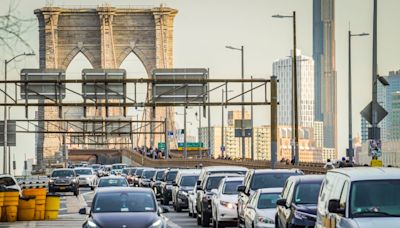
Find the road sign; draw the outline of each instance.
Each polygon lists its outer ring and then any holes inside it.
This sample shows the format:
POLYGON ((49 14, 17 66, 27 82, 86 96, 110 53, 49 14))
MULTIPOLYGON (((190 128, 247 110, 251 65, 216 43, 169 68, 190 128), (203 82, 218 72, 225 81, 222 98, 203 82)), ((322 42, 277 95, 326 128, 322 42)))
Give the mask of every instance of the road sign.
POLYGON ((164 151, 166 147, 166 146, 165 142, 159 142, 158 145, 158 149, 164 151))
MULTIPOLYGON (((7 120, 7 145, 10 146, 16 146, 16 121, 14 120, 7 120)), ((4 121, 0 121, 0 145, 1 147, 4 143, 4 121)))
POLYGON ((383 167, 383 164, 381 160, 375 159, 377 160, 373 159, 372 159, 370 163, 370 166, 373 167, 383 167))
POLYGON ((168 131, 167 134, 169 138, 173 138, 174 134, 173 131, 168 131))
POLYGON ((382 156, 381 147, 381 140, 370 140, 369 143, 369 156, 375 157, 374 156, 380 157, 382 156))
POLYGON ((222 151, 220 152, 224 152, 225 150, 225 146, 221 146, 220 150, 222 151))
MULTIPOLYGON (((115 82, 111 83, 101 82, 88 82, 82 84, 82 88, 83 96, 90 99, 123 99, 126 95, 126 84, 122 82, 115 82)), ((116 80, 118 79, 122 81, 126 78, 126 70, 122 69, 82 69, 82 80, 104 80, 111 79, 116 80)))
MULTIPOLYGON (((187 142, 186 144, 187 150, 197 150, 203 148, 203 143, 201 142, 187 142)), ((183 142, 179 142, 178 145, 178 150, 183 150, 184 148, 184 144, 183 142)))
POLYGON ((52 82, 48 82, 44 83, 43 81, 55 80, 53 81, 65 80, 65 70, 59 69, 22 69, 20 73, 21 81, 26 82, 21 84, 21 90, 20 94, 22 99, 64 99, 66 91, 65 87, 65 83, 52 82))
POLYGON ((153 84, 153 96, 154 102, 161 102, 176 103, 181 102, 200 103, 204 103, 207 98, 207 89, 208 87, 206 83, 201 83, 200 81, 208 78, 208 70, 201 68, 173 68, 169 69, 154 69, 152 75, 154 79, 162 79, 179 80, 182 82, 173 83, 157 82, 153 84), (181 80, 199 80, 200 83, 185 83, 181 80))
MULTIPOLYGON (((371 124, 373 124, 372 117, 372 102, 371 102, 361 111, 361 115, 371 124)), ((379 103, 375 102, 374 105, 376 107, 377 115, 377 124, 382 120, 385 118, 388 113, 379 103)))
POLYGON ((240 118, 239 120, 235 120, 235 125, 234 123, 235 129, 235 137, 250 137, 252 136, 251 121, 250 119, 245 119, 244 122, 244 132, 242 129, 242 121, 240 118))

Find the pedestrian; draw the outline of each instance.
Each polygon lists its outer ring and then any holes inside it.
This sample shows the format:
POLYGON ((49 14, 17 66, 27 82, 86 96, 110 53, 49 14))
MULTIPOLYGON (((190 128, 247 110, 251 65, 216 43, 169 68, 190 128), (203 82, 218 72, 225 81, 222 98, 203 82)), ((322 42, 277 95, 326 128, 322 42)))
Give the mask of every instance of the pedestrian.
POLYGON ((324 164, 324 169, 331 170, 329 169, 334 169, 334 166, 330 159, 327 159, 327 161, 325 165, 324 164))
POLYGON ((344 168, 346 163, 346 158, 344 157, 343 156, 339 164, 339 168, 344 168))
POLYGON ((351 160, 346 160, 345 168, 346 167, 353 167, 353 163, 351 162, 349 161, 351 160))

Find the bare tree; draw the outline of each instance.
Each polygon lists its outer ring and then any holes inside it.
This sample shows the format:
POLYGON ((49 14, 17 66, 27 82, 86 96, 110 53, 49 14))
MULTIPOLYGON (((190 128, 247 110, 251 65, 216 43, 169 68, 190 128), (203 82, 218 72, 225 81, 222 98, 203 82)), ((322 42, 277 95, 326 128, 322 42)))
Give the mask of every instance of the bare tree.
POLYGON ((17 47, 21 47, 21 45, 30 50, 33 50, 31 46, 22 36, 30 30, 30 29, 34 28, 35 18, 23 18, 19 16, 17 10, 19 5, 19 1, 10 0, 8 8, 4 15, 0 15, 0 48, 9 53, 14 53, 14 51, 17 47))

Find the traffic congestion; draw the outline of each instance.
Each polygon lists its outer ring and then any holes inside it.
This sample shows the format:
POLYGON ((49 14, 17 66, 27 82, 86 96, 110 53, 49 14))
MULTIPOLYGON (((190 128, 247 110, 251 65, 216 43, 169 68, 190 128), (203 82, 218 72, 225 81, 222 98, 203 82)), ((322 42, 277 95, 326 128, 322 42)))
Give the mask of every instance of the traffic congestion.
POLYGON ((400 223, 400 196, 396 193, 400 192, 400 168, 355 167, 330 169, 326 175, 307 175, 298 169, 249 169, 238 166, 214 166, 191 168, 176 168, 130 167, 124 164, 115 164, 108 167, 94 164, 66 169, 54 169, 50 175, 49 192, 71 192, 75 195, 79 195, 79 186, 94 189, 92 204, 80 209, 78 213, 88 216, 81 226, 86 228, 101 227, 188 227, 188 225, 177 225, 169 215, 175 213, 187 217, 194 227, 244 227, 248 228, 287 227, 398 227, 400 223))

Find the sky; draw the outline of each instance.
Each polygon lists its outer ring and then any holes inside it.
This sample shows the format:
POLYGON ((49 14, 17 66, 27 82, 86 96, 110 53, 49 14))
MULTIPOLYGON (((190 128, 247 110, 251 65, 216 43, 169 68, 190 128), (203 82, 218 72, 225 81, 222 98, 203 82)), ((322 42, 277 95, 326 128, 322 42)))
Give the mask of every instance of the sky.
MULTIPOLYGON (((290 20, 275 19, 270 16, 274 14, 290 14, 295 10, 297 15, 297 45, 304 55, 312 56, 312 0, 160 0, 87 0, 83 1, 69 0, 20 0, 17 11, 22 17, 33 19, 32 28, 23 36, 38 54, 38 30, 33 10, 51 4, 55 6, 95 7, 106 2, 116 7, 133 6, 148 7, 158 6, 162 3, 166 6, 178 9, 174 25, 174 67, 179 68, 202 67, 209 68, 211 78, 240 78, 240 53, 224 48, 228 45, 245 47, 245 77, 268 78, 272 75, 272 61, 288 56, 292 47, 292 24, 290 20)), ((336 0, 336 62, 338 93, 338 126, 339 156, 343 155, 347 146, 348 102, 348 54, 347 33, 350 27, 353 33, 367 32, 372 34, 372 8, 373 0, 336 0)), ((352 43, 353 111, 353 135, 360 135, 360 111, 371 101, 372 55, 372 36, 367 37, 354 37, 352 43)), ((400 32, 396 25, 400 18, 398 11, 400 4, 398 0, 378 1, 378 74, 387 75, 389 71, 400 69, 398 54, 400 50, 399 38, 400 32)), ((28 158, 34 156, 34 135, 17 134, 17 147, 11 149, 16 156, 18 169, 22 168, 24 153, 28 158)), ((9 74, 9 79, 18 79, 20 68, 38 68, 38 56, 25 58, 13 64, 9 74)), ((75 58, 67 70, 67 77, 78 78, 82 69, 91 67, 87 60, 81 55, 75 58)), ((136 57, 132 55, 121 65, 128 71, 128 75, 145 75, 145 70, 136 57)), ((269 107, 255 107, 254 125, 269 124, 269 107)), ((197 121, 194 114, 198 109, 188 110, 189 133, 196 134, 197 121)), ((212 113, 219 118, 211 118, 212 124, 220 124, 221 108, 213 108, 212 113)), ((12 108, 12 118, 24 118, 24 109, 12 108)), ((178 129, 183 127, 183 117, 178 115, 177 120, 178 129)), ((8 53, 0 52, 0 59, 8 59, 12 56, 8 53)), ((211 97, 217 101, 221 99, 220 92, 211 97)), ((263 96, 263 90, 255 92, 255 97, 263 96)), ((29 51, 22 47, 18 47, 16 52, 29 51)), ((30 118, 34 118, 34 107, 30 111, 30 118)), ((4 6, 11 0, 2 0, 4 6)), ((1 7, 0 15, 4 13, 5 7, 1 7)), ((183 113, 182 108, 177 108, 177 112, 183 113)), ((239 107, 232 107, 227 110, 239 109, 239 107)), ((4 77, 4 73, 0 70, 0 77, 4 77)), ((129 115, 136 115, 131 109, 129 115)), ((0 65, 2 70, 5 65, 0 65)), ((203 125, 207 121, 203 119, 203 125)))

